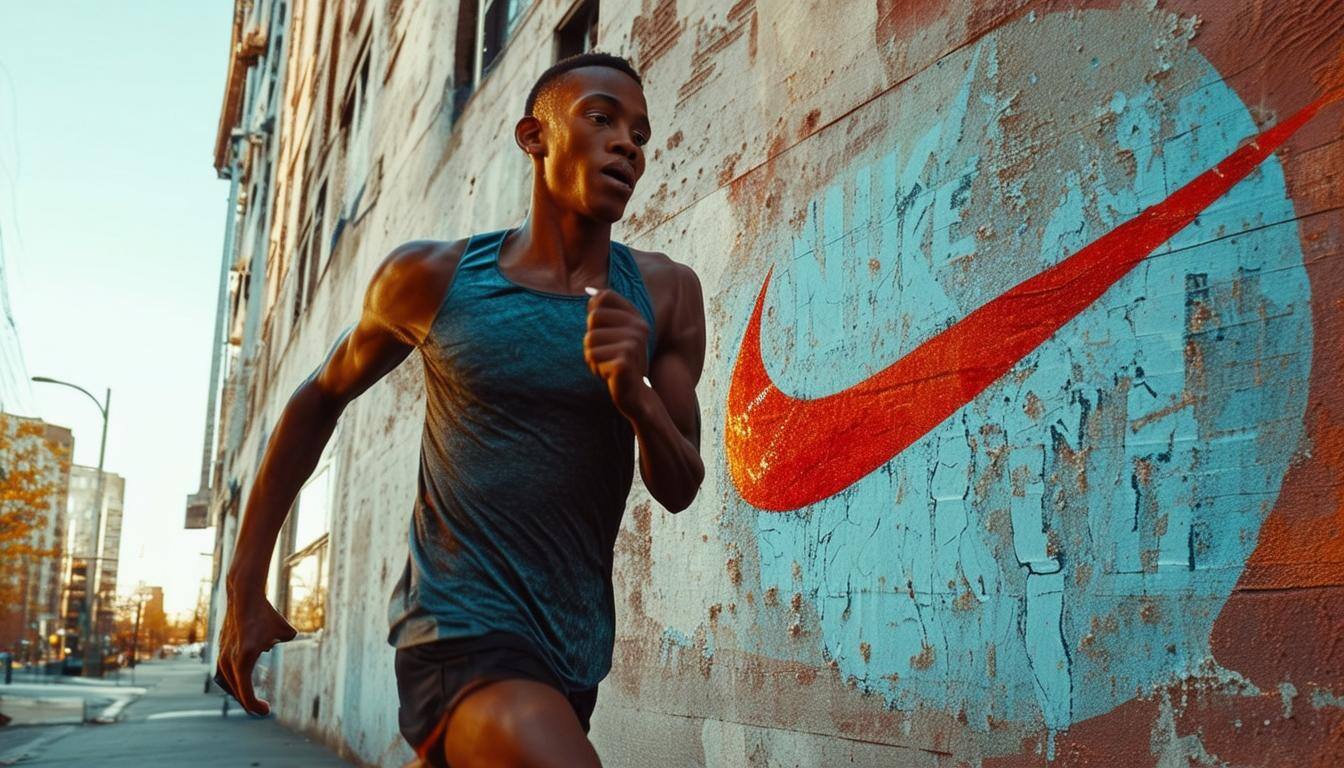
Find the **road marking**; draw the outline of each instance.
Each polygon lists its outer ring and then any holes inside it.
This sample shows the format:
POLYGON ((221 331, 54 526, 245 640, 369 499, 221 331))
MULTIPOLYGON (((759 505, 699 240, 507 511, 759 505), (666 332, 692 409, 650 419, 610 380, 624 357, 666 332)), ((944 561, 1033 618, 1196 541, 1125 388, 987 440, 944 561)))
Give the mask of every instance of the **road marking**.
POLYGON ((130 696, 118 699, 108 706, 96 717, 91 721, 97 724, 108 724, 115 723, 123 710, 130 704, 137 700, 140 696, 130 696))
POLYGON ((144 720, 163 720, 202 717, 225 717, 221 713, 221 708, 216 708, 207 710, 189 710, 157 713, 146 716, 144 720))

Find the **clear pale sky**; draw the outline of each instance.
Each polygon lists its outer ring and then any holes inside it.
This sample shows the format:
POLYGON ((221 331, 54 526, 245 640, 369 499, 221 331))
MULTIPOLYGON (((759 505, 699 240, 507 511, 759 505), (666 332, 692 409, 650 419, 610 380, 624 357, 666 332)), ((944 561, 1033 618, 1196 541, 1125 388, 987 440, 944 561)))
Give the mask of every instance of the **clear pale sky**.
MULTIPOLYGON (((185 498, 198 487, 213 326, 228 186, 212 169, 212 153, 229 49, 232 3, 227 0, 0 0, 0 228, 14 314, 29 373, 71 381, 101 397, 106 386, 112 389, 106 468, 127 478, 119 589, 129 593, 139 581, 164 587, 168 612, 191 611, 208 568, 214 532, 183 530, 185 498)), ((34 383, 34 416, 75 430, 75 462, 96 466, 101 420, 93 403, 73 389, 34 383)))

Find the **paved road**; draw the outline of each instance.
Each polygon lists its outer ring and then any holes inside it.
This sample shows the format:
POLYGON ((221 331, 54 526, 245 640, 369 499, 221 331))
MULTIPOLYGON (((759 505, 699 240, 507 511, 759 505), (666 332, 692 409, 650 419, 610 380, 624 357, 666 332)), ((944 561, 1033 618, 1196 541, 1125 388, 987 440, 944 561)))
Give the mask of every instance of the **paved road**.
MULTIPOLYGON (((136 686, 146 691, 123 708, 116 722, 109 725, 0 727, 0 766, 105 766, 109 768, 146 768, 150 766, 189 766, 193 768, 255 767, 274 768, 324 768, 350 765, 319 745, 284 728, 272 718, 251 718, 234 705, 226 718, 222 716, 222 698, 215 688, 210 694, 201 694, 205 669, 197 659, 178 659, 142 663, 136 671, 136 686)), ((90 698, 115 699, 117 689, 104 687, 85 692, 90 698)), ((61 695, 80 695, 80 685, 42 685, 45 690, 59 689, 61 695)), ((122 676, 123 690, 130 686, 129 674, 122 676)), ((90 704, 90 718, 100 710, 90 704)))

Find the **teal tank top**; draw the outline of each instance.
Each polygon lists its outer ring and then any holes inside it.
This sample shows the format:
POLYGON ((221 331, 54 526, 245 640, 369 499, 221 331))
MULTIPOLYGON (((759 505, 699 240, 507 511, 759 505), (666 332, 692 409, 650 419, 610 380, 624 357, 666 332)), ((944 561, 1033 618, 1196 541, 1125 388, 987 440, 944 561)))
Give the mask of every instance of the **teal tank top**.
MULTIPOLYGON (((565 684, 576 690, 594 687, 610 670, 614 638, 613 549, 634 475, 634 428, 613 406, 604 381, 587 369, 582 350, 589 297, 544 292, 512 283, 497 266, 506 230, 471 237, 422 347, 427 401, 408 561, 389 603, 389 644, 402 648, 441 639, 474 637, 499 630, 529 639, 565 684)), ((651 302, 631 252, 622 243, 610 243, 607 284, 637 307, 650 327, 649 360, 654 358, 654 318, 651 302)))

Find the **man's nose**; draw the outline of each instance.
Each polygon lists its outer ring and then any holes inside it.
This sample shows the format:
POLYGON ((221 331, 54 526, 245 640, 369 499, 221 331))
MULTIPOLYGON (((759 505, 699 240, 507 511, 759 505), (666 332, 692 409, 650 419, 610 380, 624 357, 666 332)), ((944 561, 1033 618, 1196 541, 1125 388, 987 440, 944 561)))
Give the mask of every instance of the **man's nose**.
POLYGON ((628 137, 614 139, 610 149, 629 159, 633 165, 638 156, 638 148, 634 141, 628 137))

